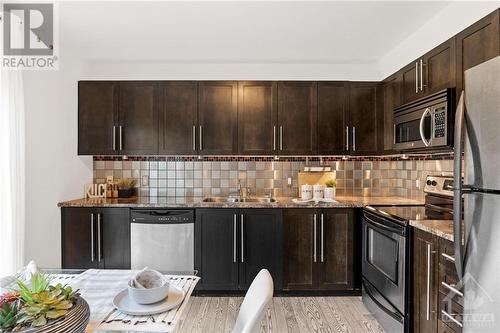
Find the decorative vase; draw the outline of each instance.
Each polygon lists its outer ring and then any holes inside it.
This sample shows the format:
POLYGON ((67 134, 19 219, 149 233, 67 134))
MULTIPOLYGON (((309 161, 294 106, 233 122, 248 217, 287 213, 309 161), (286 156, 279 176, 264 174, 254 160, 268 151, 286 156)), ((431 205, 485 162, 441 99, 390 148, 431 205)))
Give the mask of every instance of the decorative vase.
POLYGON ((335 199, 336 191, 336 187, 326 187, 324 190, 324 198, 327 199, 335 199))
POLYGON ((83 333, 89 322, 90 314, 89 304, 82 298, 78 296, 73 306, 64 317, 48 322, 46 325, 39 327, 28 327, 22 330, 15 332, 28 333, 66 333, 70 332, 75 333, 83 333))

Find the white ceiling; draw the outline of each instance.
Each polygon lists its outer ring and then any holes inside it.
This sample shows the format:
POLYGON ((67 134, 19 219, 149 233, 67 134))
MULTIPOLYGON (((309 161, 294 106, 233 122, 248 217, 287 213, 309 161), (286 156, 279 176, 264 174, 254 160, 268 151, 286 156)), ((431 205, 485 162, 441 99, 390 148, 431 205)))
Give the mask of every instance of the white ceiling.
POLYGON ((185 63, 264 64, 367 64, 375 63, 446 6, 447 2, 410 1, 402 2, 314 2, 310 1, 292 2, 99 2, 68 2, 60 4, 60 32, 62 48, 69 48, 84 59, 93 61, 185 63))

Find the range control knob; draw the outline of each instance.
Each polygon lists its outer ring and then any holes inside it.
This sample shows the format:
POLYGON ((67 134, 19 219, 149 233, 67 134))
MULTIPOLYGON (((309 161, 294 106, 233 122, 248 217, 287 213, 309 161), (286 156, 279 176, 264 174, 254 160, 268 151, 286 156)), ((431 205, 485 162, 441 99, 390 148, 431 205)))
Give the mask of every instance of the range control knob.
POLYGON ((437 182, 433 180, 431 183, 432 186, 436 186, 437 184, 437 182))
POLYGON ((432 183, 431 180, 427 180, 426 183, 429 187, 432 183))

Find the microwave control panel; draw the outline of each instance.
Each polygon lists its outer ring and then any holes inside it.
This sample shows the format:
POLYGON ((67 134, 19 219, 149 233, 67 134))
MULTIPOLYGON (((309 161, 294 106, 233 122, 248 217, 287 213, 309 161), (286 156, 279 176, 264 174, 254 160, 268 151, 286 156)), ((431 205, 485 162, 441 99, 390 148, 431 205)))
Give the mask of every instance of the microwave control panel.
POLYGON ((446 116, 446 108, 447 107, 444 106, 437 108, 434 111, 434 138, 440 138, 445 136, 446 116))

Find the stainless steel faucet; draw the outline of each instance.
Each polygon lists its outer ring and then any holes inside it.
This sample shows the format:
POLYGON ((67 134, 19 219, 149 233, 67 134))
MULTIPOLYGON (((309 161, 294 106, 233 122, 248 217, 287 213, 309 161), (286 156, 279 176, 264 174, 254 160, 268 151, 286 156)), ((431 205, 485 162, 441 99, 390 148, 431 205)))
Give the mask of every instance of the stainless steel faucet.
POLYGON ((237 189, 238 191, 238 195, 239 197, 243 197, 243 191, 242 189, 241 180, 238 179, 237 189))

